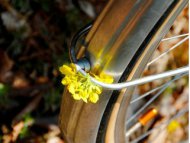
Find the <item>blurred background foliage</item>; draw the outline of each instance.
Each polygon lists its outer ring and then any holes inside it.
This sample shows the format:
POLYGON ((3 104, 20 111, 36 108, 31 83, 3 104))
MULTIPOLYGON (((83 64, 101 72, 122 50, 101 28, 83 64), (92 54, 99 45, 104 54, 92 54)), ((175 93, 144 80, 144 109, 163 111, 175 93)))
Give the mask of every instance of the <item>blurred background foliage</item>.
POLYGON ((72 35, 85 25, 94 20, 106 3, 106 0, 92 0, 88 1, 82 0, 54 0, 0 0, 0 80, 0 142, 8 143, 9 142, 53 142, 62 143, 63 141, 60 136, 60 132, 57 124, 61 98, 63 90, 63 86, 60 84, 61 78, 57 68, 64 63, 69 63, 68 49, 72 35))

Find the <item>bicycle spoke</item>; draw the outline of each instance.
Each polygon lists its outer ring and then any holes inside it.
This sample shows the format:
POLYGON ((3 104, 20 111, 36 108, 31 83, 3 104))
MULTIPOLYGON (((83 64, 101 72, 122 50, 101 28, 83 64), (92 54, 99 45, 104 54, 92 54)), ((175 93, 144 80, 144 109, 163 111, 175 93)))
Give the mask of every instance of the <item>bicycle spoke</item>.
POLYGON ((168 81, 162 85, 151 90, 147 92, 142 95, 141 95, 137 98, 131 101, 130 104, 132 104, 148 96, 152 93, 158 90, 166 87, 167 88, 171 83, 180 78, 182 78, 180 77, 178 78, 174 78, 168 81))
POLYGON ((155 62, 162 57, 168 53, 176 48, 190 38, 189 37, 188 35, 187 37, 182 40, 173 46, 168 50, 163 53, 156 58, 149 62, 147 65, 148 66, 155 62))
POLYGON ((178 113, 173 116, 173 117, 166 121, 160 124, 159 126, 152 129, 148 131, 133 141, 129 143, 135 143, 141 140, 145 137, 149 135, 153 132, 158 129, 161 129, 167 127, 167 124, 168 126, 170 122, 175 119, 183 115, 188 112, 189 109, 187 108, 183 109, 182 108, 179 112, 178 110, 178 113))
POLYGON ((171 37, 162 39, 161 41, 163 41, 161 42, 171 40, 175 39, 187 36, 190 34, 188 33, 184 34, 183 34, 171 37))
MULTIPOLYGON (((128 124, 133 120, 143 111, 156 99, 160 94, 161 96, 161 93, 168 87, 166 86, 163 88, 157 93, 145 104, 130 118, 127 120, 126 124, 128 124)), ((188 74, 184 74, 182 75, 178 75, 173 78, 176 79, 177 77, 177 79, 183 76, 187 75, 188 74)), ((166 83, 169 84, 171 83, 166 83)))
POLYGON ((148 96, 152 93, 160 89, 166 87, 164 86, 168 86, 170 85, 166 85, 167 83, 166 84, 162 85, 147 92, 142 95, 139 95, 139 97, 131 101, 130 104, 132 104, 148 96))
MULTIPOLYGON (((174 39, 182 37, 187 36, 186 38, 182 40, 171 48, 170 50, 166 51, 167 53, 163 53, 164 55, 168 53, 168 52, 172 50, 176 47, 178 46, 188 39, 189 37, 188 38, 189 33, 185 33, 187 34, 183 34, 175 36, 168 38, 162 39, 162 41, 165 41, 174 39)), ((130 102, 133 103, 143 98, 156 91, 160 89, 160 88, 164 88, 162 87, 164 86, 168 83, 165 84, 154 89, 142 95, 138 98, 133 100, 133 101, 130 102)), ((150 64, 149 65, 154 62, 152 61, 148 63, 150 64)))

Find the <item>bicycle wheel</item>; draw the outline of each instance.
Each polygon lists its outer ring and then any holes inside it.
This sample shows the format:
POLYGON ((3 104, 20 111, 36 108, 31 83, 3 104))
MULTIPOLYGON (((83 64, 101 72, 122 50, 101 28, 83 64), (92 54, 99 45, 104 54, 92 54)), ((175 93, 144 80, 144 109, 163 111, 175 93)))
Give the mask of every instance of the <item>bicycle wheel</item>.
MULTIPOLYGON (((179 1, 173 0, 162 0, 158 1, 154 0, 141 0, 137 1, 123 0, 117 0, 109 2, 94 24, 85 40, 88 46, 87 49, 82 48, 79 52, 78 57, 85 55, 90 61, 92 68, 96 67, 108 74, 113 76, 115 82, 119 82, 131 80, 139 78, 145 68, 147 63, 161 40, 168 31, 177 16, 185 6, 189 0, 183 0, 179 1)), ((126 127, 125 125, 127 110, 134 88, 135 87, 129 87, 120 91, 116 91, 104 90, 97 104, 85 103, 78 101, 74 101, 70 96, 67 90, 65 90, 62 100, 60 119, 60 126, 67 143, 99 143, 103 142, 110 143, 121 143, 126 142, 125 133, 126 127)))

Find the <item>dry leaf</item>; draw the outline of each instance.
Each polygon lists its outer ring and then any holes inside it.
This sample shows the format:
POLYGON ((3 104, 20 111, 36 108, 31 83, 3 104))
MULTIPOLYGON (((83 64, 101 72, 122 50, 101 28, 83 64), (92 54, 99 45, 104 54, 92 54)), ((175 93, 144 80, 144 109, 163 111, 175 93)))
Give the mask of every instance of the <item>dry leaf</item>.
POLYGON ((9 78, 10 74, 10 71, 13 65, 13 61, 8 57, 7 53, 3 52, 5 51, 0 50, 0 58, 1 56, 0 65, 1 65, 0 68, 0 82, 6 82, 7 78, 9 78))

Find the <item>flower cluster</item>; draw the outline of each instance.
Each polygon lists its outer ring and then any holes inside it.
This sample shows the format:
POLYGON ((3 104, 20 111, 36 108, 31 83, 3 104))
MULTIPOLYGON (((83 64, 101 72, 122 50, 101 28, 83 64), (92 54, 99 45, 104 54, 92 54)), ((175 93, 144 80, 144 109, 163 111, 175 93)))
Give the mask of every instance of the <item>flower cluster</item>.
MULTIPOLYGON (((67 86, 67 88, 75 100, 82 100, 87 103, 88 102, 95 103, 99 100, 99 96, 102 92, 102 87, 98 86, 91 82, 89 74, 86 76, 84 76, 77 72, 74 64, 69 65, 71 66, 64 65, 59 68, 60 72, 66 76, 62 79, 62 84, 67 86)), ((112 83, 113 82, 113 78, 109 76, 102 73, 99 76, 92 74, 97 80, 108 83, 112 83)))

